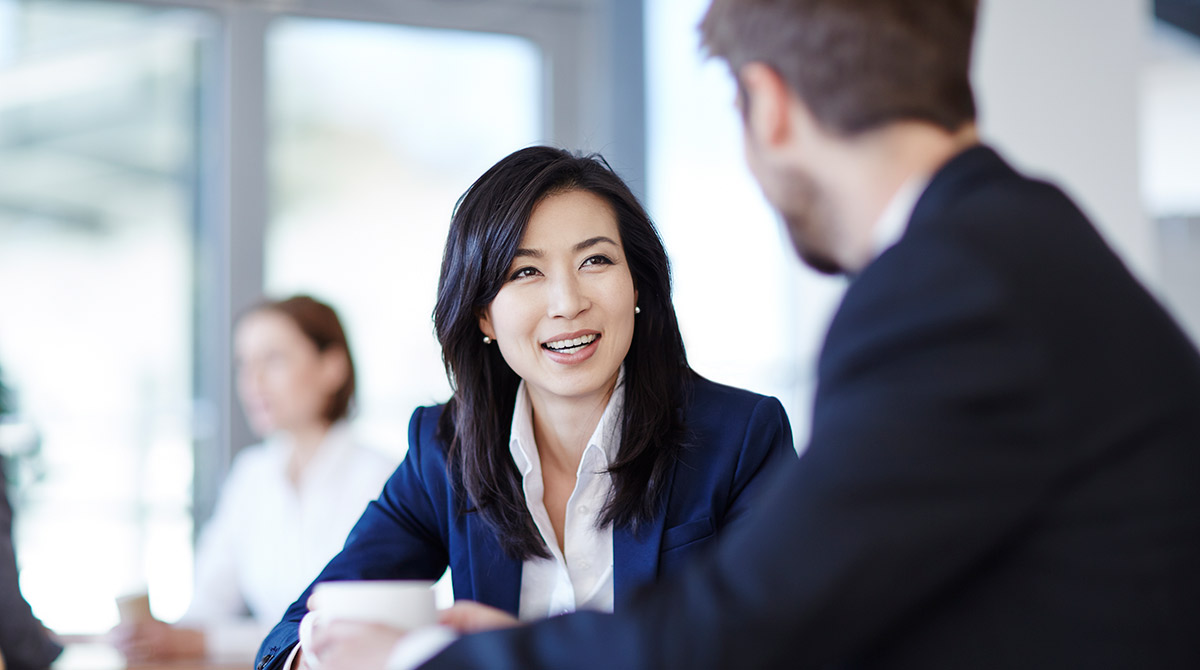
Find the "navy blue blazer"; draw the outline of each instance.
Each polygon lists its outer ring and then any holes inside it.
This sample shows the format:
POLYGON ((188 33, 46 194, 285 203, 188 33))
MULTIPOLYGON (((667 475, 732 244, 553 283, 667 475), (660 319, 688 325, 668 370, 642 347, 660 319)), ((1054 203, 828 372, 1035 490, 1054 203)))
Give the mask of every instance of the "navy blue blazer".
MULTIPOLYGON (((690 441, 670 473, 663 510, 635 534, 627 527, 613 528, 615 609, 622 610, 638 588, 678 569, 688 558, 700 552, 724 528, 748 518, 768 477, 796 460, 788 418, 778 400, 696 377, 690 402, 683 410, 690 441)), ((492 529, 476 514, 458 514, 447 473, 444 446, 434 435, 443 406, 417 408, 409 424, 409 453, 353 529, 342 552, 334 557, 314 582, 359 579, 437 579, 450 567, 455 598, 478 601, 517 615, 523 563, 504 554, 492 529)), ((260 668, 279 667, 297 640, 299 623, 312 585, 296 601, 264 641, 256 665, 260 668)))
POLYGON ((1055 187, 1020 176, 987 147, 974 147, 947 162, 920 197, 903 238, 853 279, 830 328, 819 363, 819 381, 810 446, 761 501, 763 512, 724 536, 711 553, 639 596, 622 614, 576 613, 512 630, 465 636, 421 668, 556 670, 579 668, 638 670, 791 668, 988 669, 1037 668, 1200 668, 1200 356, 1175 323, 1125 268, 1080 211, 1055 187))

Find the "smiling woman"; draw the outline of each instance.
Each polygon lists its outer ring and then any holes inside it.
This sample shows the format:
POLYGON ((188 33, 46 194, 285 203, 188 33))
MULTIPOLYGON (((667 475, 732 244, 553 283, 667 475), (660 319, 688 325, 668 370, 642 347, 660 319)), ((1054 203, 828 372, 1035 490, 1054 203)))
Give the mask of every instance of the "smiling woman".
POLYGON ((598 418, 612 395, 620 366, 632 343, 637 294, 611 207, 599 197, 585 190, 571 190, 547 197, 535 206, 507 280, 480 318, 480 331, 495 341, 506 363, 523 379, 536 414, 574 406, 598 418))
MULTIPOLYGON (((466 191, 454 213, 443 257, 434 322, 454 395, 444 406, 418 408, 411 419, 407 458, 352 531, 344 549, 316 581, 359 579, 436 579, 449 565, 456 601, 477 601, 451 610, 443 620, 462 631, 499 626, 584 609, 619 610, 637 587, 670 573, 725 528, 753 514, 753 501, 770 474, 794 459, 789 424, 778 400, 704 380, 689 369, 672 301, 669 266, 660 238, 637 199, 600 157, 581 157, 550 147, 530 147, 500 160, 466 191)), ((380 667, 398 630, 311 618, 304 627, 303 654, 363 654, 354 667, 380 667)), ((311 587, 292 606, 261 648, 259 661, 276 668, 296 643, 311 587)))

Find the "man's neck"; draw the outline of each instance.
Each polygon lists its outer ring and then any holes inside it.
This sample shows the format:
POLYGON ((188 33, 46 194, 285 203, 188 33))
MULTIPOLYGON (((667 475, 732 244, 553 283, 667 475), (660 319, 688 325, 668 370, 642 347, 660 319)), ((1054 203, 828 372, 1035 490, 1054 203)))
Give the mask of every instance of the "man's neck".
POLYGON ((837 217, 845 232, 837 252, 843 268, 853 274, 859 272, 874 259, 877 252, 875 229, 884 211, 900 189, 911 180, 931 176, 952 158, 979 141, 975 123, 967 124, 955 132, 946 131, 930 124, 903 122, 847 140, 840 140, 841 166, 829 188, 837 217))

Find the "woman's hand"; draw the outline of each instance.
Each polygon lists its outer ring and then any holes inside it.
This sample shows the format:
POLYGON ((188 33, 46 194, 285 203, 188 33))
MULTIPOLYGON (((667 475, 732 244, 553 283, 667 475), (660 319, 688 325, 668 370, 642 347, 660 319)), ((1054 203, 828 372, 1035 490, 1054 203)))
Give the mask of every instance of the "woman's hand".
POLYGON ((469 600, 455 602, 454 606, 439 613, 439 623, 450 627, 463 634, 515 627, 521 624, 518 620, 502 610, 469 600))
POLYGON ((205 654, 205 640, 203 630, 178 627, 153 619, 120 624, 109 633, 109 640, 125 657, 129 663, 144 663, 204 658, 205 654))
MULTIPOLYGON (((338 620, 312 625, 312 655, 319 659, 320 670, 383 670, 396 644, 404 635, 404 631, 381 624, 338 620)), ((296 665, 302 668, 308 667, 302 661, 296 665)))

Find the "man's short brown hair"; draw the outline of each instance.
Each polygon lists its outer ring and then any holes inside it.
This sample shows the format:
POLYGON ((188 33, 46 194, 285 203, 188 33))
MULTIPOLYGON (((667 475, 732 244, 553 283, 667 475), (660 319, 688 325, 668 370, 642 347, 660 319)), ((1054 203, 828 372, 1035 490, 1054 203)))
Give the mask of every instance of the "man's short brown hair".
POLYGON ((972 44, 978 0, 714 0, 701 24, 702 42, 709 55, 726 60, 735 75, 747 63, 760 62, 774 69, 825 128, 848 137, 898 120, 921 120, 952 131, 975 119, 975 105, 969 77, 972 44))

